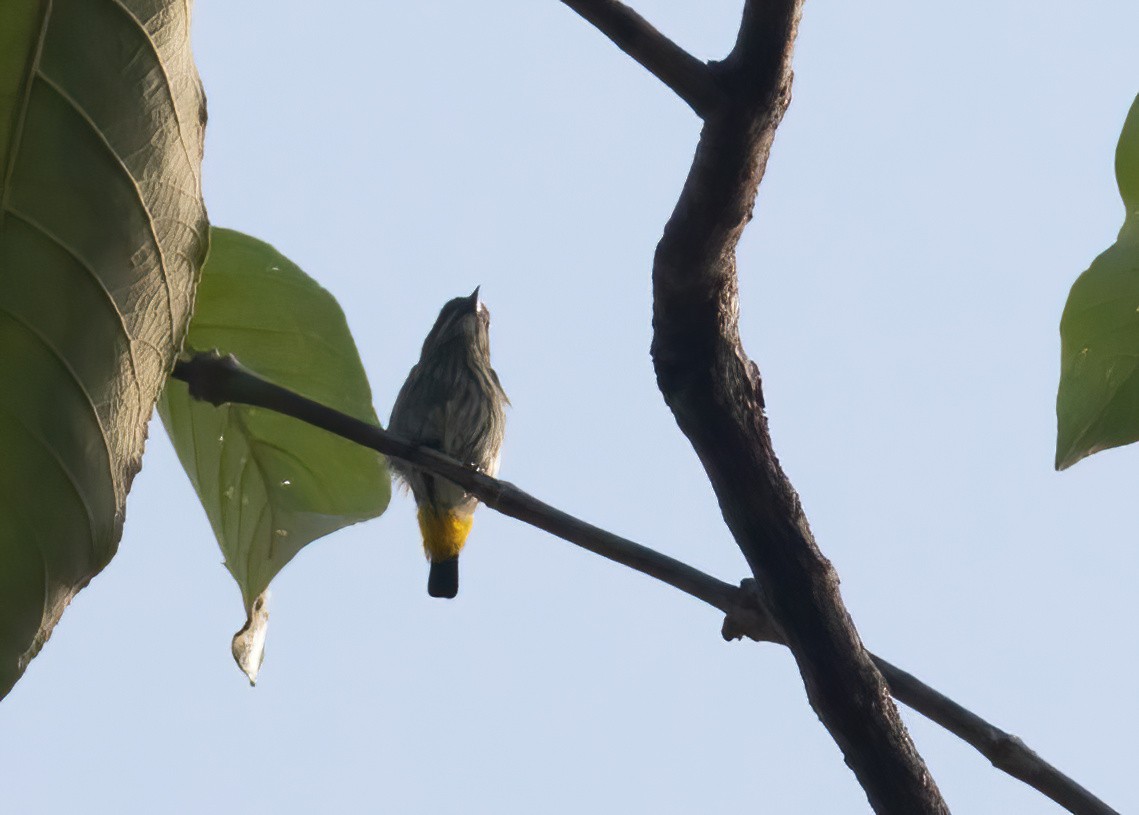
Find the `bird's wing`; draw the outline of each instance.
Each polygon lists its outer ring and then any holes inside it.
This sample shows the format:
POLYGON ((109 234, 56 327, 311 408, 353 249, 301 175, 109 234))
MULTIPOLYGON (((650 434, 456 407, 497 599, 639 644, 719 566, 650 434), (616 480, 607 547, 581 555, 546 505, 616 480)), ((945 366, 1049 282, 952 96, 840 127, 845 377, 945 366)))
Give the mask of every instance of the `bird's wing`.
POLYGON ((444 400, 446 389, 443 383, 429 372, 424 372, 417 364, 410 372, 395 401, 389 423, 389 431, 409 441, 441 450, 444 438, 445 416, 444 400), (421 409, 426 405, 432 406, 426 410, 421 409))

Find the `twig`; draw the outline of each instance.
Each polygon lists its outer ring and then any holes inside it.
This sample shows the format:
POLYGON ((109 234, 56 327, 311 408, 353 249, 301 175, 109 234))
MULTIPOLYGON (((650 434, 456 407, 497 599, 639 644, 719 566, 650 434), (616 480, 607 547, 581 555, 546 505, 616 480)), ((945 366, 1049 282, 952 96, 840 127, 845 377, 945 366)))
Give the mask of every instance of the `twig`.
MULTIPOLYGON (((973 746, 998 769, 1032 787, 1076 815, 1120 815, 1085 788, 1040 757, 1018 737, 1000 729, 905 671, 871 652, 871 658, 885 679, 894 698, 973 746)), ((759 595, 759 589, 754 578, 742 581, 734 610, 727 612, 723 631, 724 639, 738 639, 744 636, 754 640, 784 644, 771 624, 759 595)))
POLYGON ((733 606, 738 589, 674 559, 582 521, 531 496, 511 484, 475 470, 435 450, 410 443, 382 429, 328 407, 268 381, 245 368, 231 355, 200 353, 175 365, 172 376, 187 383, 192 396, 215 405, 238 403, 266 408, 298 419, 386 455, 397 457, 451 480, 495 510, 553 534, 590 551, 655 578, 726 612, 733 606))
POLYGON ((568 6, 602 32, 622 50, 668 86, 700 116, 704 119, 717 108, 724 97, 707 65, 698 60, 661 33, 634 11, 617 0, 561 0, 568 6))
MULTIPOLYGON (((380 429, 267 381, 241 366, 234 357, 202 352, 176 364, 172 376, 188 383, 191 395, 216 405, 235 403, 254 405, 288 415, 384 454, 397 457, 454 481, 493 509, 548 532, 592 552, 657 579, 724 612, 723 638, 742 638, 785 644, 783 637, 767 611, 756 582, 750 578, 737 588, 675 559, 587 523, 538 500, 509 483, 485 475, 431 449, 411 444, 380 429)), ((1077 815, 1118 815, 1108 806, 1039 757, 1018 738, 1005 733, 890 663, 872 656, 896 698, 977 748, 998 768, 1028 784, 1077 815)))
POLYGON ((1018 737, 1001 730, 901 669, 878 657, 873 657, 896 699, 958 736, 976 748, 998 769, 1036 789, 1071 812, 1083 815, 1118 815, 1118 813, 1082 786, 1056 769, 1032 750, 1018 737))

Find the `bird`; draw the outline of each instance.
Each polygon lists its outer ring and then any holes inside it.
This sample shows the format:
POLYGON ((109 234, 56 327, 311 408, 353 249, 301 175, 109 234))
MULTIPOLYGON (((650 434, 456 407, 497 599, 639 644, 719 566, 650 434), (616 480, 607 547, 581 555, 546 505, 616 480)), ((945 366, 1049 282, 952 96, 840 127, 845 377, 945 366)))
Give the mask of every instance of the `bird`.
MULTIPOLYGON (((490 314, 476 289, 467 297, 457 297, 445 303, 424 342, 418 363, 411 369, 393 405, 388 431, 410 442, 439 451, 493 477, 497 475, 505 427, 505 407, 510 403, 490 362, 489 330, 490 314)), ((471 530, 477 499, 458 485, 397 459, 389 459, 392 471, 413 494, 425 552, 430 564, 428 594, 433 597, 454 598, 459 590, 458 557, 471 530)))

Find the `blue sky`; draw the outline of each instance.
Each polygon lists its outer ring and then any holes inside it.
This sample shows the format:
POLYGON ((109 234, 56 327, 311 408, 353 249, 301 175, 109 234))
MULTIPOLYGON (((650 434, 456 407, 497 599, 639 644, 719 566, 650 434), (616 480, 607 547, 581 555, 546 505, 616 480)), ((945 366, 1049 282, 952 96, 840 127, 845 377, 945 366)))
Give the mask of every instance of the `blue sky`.
MULTIPOLYGON (((953 5, 808 2, 796 55, 794 92, 740 256, 742 339, 763 373, 773 438, 867 646, 1028 743, 1122 812, 1139 808, 1134 778, 1137 699, 1135 449, 1111 450, 1058 475, 1052 469, 1059 315, 1072 279, 1113 240, 1123 217, 1111 170, 1115 138, 1139 86, 1139 5, 1121 0, 1073 4, 964 1, 953 5)), ((753 810, 796 813, 867 811, 864 795, 809 707, 789 653, 776 646, 721 642, 718 615, 692 599, 483 508, 477 514, 456 602, 430 600, 411 500, 396 495, 387 515, 309 546, 275 581, 267 657, 257 689, 250 689, 228 655, 243 610, 199 506, 157 422, 133 493, 119 557, 75 600, 50 642, 0 709, 0 776, 12 812, 684 813, 753 810)), ((199 3, 194 46, 210 104, 204 187, 212 220, 271 242, 340 298, 372 381, 377 411, 384 418, 441 303, 478 285, 491 309, 494 363, 512 399, 501 476, 557 506, 734 582, 746 573, 699 465, 656 391, 650 359, 650 257, 688 169, 700 122, 666 89, 558 2, 338 4, 335 15, 307 3, 199 3)), ((999 772, 959 740, 903 710, 916 742, 953 810, 974 813, 1054 813, 1062 810, 999 772)), ((734 39, 741 3, 656 0, 635 8, 703 60, 723 56, 734 39)))

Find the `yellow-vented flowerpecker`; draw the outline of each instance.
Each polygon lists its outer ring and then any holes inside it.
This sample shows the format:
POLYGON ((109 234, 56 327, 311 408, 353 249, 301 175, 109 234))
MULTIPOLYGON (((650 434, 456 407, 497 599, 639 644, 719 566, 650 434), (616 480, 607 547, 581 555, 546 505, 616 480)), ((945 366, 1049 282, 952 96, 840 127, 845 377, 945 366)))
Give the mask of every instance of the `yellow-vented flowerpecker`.
MULTIPOLYGON (((418 363, 411 370, 396 399, 389 422, 389 431, 407 440, 437 450, 492 476, 497 474, 505 425, 505 405, 510 403, 490 363, 489 332, 490 315, 476 288, 470 296, 455 298, 445 304, 424 343, 418 363)), ((458 589, 458 557, 470 531, 477 499, 455 484, 396 459, 389 460, 393 471, 411 490, 417 505, 419 525, 430 566, 428 593, 434 597, 454 598, 458 589)))

